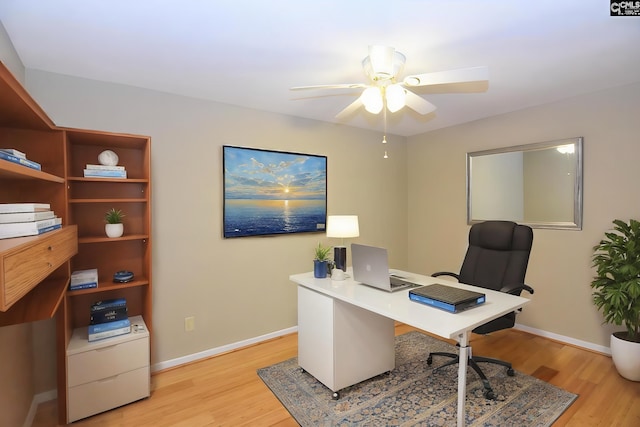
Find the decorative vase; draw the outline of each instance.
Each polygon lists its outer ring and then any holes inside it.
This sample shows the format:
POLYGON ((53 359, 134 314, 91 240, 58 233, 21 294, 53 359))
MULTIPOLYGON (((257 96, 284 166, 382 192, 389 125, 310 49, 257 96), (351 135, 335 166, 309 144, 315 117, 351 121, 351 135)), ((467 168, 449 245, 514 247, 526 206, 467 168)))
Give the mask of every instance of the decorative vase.
POLYGON ((328 261, 324 261, 314 260, 314 277, 317 278, 325 278, 327 277, 328 267, 328 261))
POLYGON ((626 331, 613 333, 611 336, 610 346, 612 355, 612 359, 617 370, 620 375, 625 378, 632 381, 640 381, 640 343, 624 340, 618 337, 626 335, 626 331))
POLYGON ((117 223, 119 224, 106 224, 105 226, 105 230, 106 234, 109 238, 113 238, 122 237, 124 228, 122 223, 117 223))

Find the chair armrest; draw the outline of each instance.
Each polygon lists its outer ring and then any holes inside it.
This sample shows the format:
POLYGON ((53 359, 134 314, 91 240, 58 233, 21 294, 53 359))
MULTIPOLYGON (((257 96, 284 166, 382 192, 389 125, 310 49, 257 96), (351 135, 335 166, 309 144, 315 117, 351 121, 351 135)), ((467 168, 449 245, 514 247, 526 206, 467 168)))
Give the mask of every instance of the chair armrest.
POLYGON ((459 280, 459 275, 455 273, 451 272, 437 272, 430 275, 433 277, 445 276, 449 276, 453 277, 457 280, 459 280))
POLYGON ((534 289, 527 285, 523 283, 519 283, 521 284, 515 284, 507 285, 501 288, 500 291, 503 292, 515 295, 520 295, 522 291, 526 291, 531 294, 535 293, 534 292, 534 289))

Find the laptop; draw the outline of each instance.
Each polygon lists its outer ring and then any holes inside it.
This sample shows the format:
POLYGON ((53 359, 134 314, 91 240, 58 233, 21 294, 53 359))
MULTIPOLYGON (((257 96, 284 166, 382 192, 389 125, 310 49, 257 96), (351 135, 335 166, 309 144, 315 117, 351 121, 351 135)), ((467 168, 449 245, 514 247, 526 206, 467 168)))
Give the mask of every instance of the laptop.
POLYGON ((422 285, 412 282, 406 277, 390 272, 388 265, 388 254, 386 249, 382 248, 357 244, 351 244, 351 251, 354 281, 389 292, 394 292, 404 289, 422 286, 422 285))
POLYGON ((478 306, 486 301, 486 294, 441 284, 432 284, 413 289, 409 291, 409 298, 413 301, 432 306, 449 312, 456 313, 478 306))

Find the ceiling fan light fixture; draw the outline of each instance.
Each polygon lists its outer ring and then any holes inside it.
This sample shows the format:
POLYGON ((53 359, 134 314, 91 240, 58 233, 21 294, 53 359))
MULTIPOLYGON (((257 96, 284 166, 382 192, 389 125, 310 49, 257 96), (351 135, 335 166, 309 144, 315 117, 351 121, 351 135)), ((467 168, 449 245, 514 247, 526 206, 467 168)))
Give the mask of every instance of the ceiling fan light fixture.
POLYGON ((370 87, 364 90, 361 96, 361 100, 365 107, 367 111, 373 114, 379 114, 383 107, 383 103, 382 94, 379 87, 370 87))
POLYGON ((400 84, 394 84, 387 87, 385 91, 386 101, 388 110, 392 113, 396 112, 402 108, 406 105, 406 93, 404 89, 400 84))

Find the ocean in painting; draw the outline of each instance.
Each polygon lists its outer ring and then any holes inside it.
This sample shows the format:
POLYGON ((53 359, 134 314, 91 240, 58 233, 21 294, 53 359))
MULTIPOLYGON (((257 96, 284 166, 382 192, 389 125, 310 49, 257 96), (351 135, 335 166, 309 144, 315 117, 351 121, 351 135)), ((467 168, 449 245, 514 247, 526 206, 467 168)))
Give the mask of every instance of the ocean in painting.
POLYGON ((225 203, 224 220, 224 237, 235 237, 306 232, 325 231, 326 207, 324 200, 268 200, 246 199, 226 199, 225 203))

